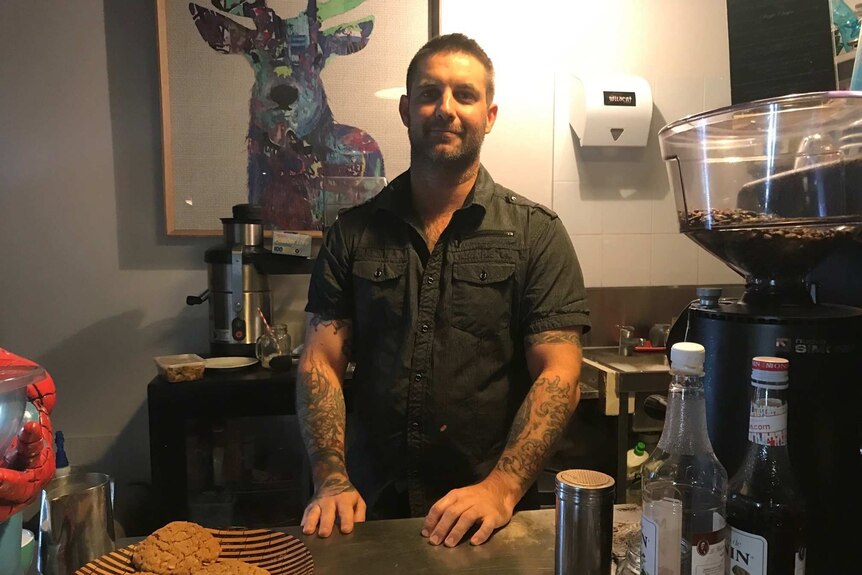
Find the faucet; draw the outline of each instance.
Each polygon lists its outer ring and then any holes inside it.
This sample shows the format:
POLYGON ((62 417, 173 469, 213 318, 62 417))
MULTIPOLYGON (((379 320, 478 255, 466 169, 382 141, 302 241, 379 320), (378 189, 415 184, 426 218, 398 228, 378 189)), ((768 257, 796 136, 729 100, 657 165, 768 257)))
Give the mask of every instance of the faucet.
POLYGON ((619 325, 619 350, 619 354, 623 356, 632 356, 636 347, 641 346, 645 344, 645 338, 634 337, 635 330, 633 326, 623 325, 619 325))

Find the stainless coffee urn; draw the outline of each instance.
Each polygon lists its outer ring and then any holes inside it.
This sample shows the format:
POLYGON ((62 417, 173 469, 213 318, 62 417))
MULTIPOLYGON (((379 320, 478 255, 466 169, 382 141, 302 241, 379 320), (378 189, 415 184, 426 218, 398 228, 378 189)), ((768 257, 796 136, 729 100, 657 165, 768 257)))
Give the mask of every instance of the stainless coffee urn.
POLYGON ((248 204, 233 205, 232 218, 222 218, 224 243, 206 250, 205 256, 208 272, 208 289, 200 295, 187 297, 187 304, 194 305, 209 301, 209 331, 210 351, 213 356, 255 356, 255 341, 266 330, 261 315, 272 322, 271 303, 271 292, 267 275, 260 271, 260 264, 267 256, 263 243, 263 220, 260 207, 248 204))

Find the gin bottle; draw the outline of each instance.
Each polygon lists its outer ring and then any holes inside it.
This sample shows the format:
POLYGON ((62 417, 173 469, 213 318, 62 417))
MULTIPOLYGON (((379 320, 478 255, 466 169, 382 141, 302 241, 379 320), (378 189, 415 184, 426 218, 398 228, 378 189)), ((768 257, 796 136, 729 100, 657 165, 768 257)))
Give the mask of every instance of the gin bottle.
POLYGON ((784 358, 756 357, 752 359, 751 394, 748 449, 741 465, 730 481, 727 504, 727 520, 731 529, 728 562, 733 573, 743 572, 753 575, 803 575, 805 570, 804 502, 792 472, 787 445, 787 398, 789 362, 784 358))
POLYGON ((705 354, 704 347, 697 343, 679 342, 671 348, 671 379, 664 427, 657 446, 642 467, 642 572, 646 575, 723 575, 726 564, 726 519, 727 473, 715 455, 707 433, 703 367, 705 354))

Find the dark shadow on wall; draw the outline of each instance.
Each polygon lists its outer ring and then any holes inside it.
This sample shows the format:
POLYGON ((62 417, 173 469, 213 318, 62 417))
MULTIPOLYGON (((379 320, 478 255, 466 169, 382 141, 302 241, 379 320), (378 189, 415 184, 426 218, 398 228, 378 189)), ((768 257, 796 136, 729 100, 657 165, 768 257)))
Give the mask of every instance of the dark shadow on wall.
POLYGON ((161 128, 157 54, 156 1, 104 0, 106 50, 117 209, 119 269, 204 269, 203 256, 205 249, 216 242, 213 238, 167 237, 163 196, 161 128))
POLYGON ((579 138, 574 129, 569 127, 581 181, 580 189, 583 200, 621 201, 630 199, 649 200, 660 199, 671 193, 659 146, 658 131, 666 124, 666 120, 658 108, 654 106, 647 143, 644 147, 635 147, 581 146, 579 138))
POLYGON ((145 312, 139 309, 125 312, 90 325, 65 340, 42 356, 32 358, 50 372, 57 386, 57 403, 51 418, 56 430, 63 430, 66 437, 66 449, 72 466, 112 475, 116 484, 116 517, 128 535, 147 534, 154 528, 149 510, 155 508, 152 498, 159 496, 150 492, 150 466, 147 385, 157 374, 153 356, 180 352, 205 353, 208 348, 207 316, 194 309, 181 307, 175 316, 147 324, 145 312))

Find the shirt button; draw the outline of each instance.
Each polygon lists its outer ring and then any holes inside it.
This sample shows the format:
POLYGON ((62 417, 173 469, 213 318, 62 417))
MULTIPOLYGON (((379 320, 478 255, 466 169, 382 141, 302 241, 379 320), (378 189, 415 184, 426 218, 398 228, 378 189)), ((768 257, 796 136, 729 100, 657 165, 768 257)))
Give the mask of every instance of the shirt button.
POLYGON ((480 271, 479 278, 480 280, 484 281, 487 279, 488 275, 486 271, 482 271, 481 273, 480 271))
POLYGON ((378 268, 374 273, 374 277, 376 278, 380 278, 382 275, 382 269, 378 268))
POLYGON ((422 380, 423 378, 423 373, 421 372, 417 372, 414 376, 414 381, 418 382, 422 380))
POLYGON ((425 323, 423 323, 420 329, 422 333, 426 333, 428 332, 430 328, 429 324, 425 323))
POLYGON ((414 430, 418 430, 419 428, 419 422, 415 421, 413 421, 412 423, 411 421, 410 427, 414 430))
POLYGON ((435 280, 434 281, 434 276, 428 276, 427 280, 426 281, 428 285, 433 284, 435 280))

